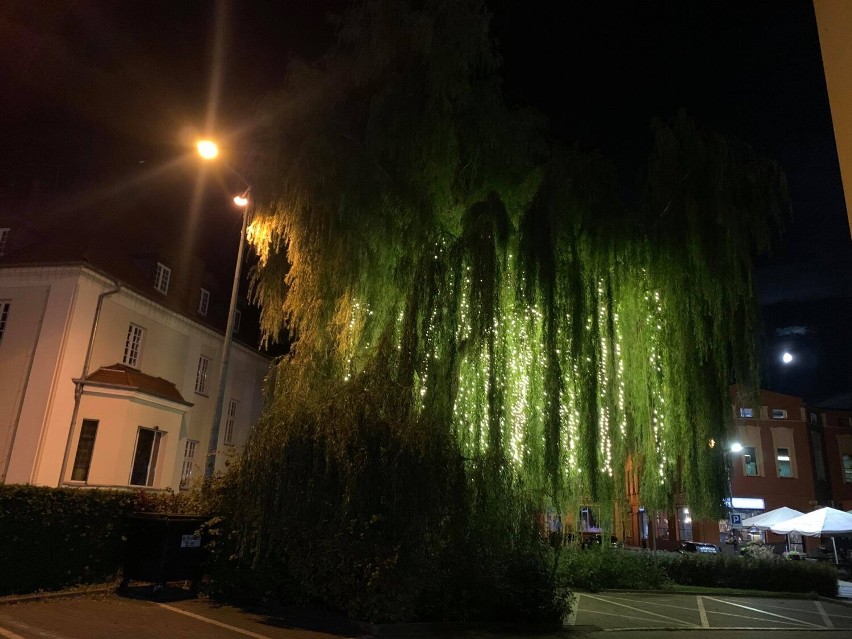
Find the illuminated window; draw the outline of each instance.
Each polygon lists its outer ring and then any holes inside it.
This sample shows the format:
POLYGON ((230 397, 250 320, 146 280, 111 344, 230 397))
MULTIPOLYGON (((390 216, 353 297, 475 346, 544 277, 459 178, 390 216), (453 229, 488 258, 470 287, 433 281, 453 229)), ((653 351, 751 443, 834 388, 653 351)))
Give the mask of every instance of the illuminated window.
POLYGON ((155 274, 154 287, 155 289, 164 294, 168 294, 171 273, 171 269, 167 267, 163 264, 158 262, 155 274))
POLYGON ((754 413, 753 408, 741 408, 740 407, 739 412, 741 418, 752 418, 754 417, 754 413))
POLYGON ((195 386, 195 392, 201 394, 206 394, 207 390, 207 384, 210 359, 204 355, 200 355, 198 360, 197 371, 195 386))
POLYGON ((95 420, 84 419, 82 424, 72 472, 71 481, 87 482, 92 459, 97 431, 99 422, 95 420))
POLYGON ((11 229, 7 227, 8 228, 0 228, 0 256, 5 255, 6 249, 8 243, 8 239, 11 229))
POLYGON ((158 430, 140 427, 138 431, 136 447, 134 454, 130 480, 130 485, 145 486, 153 486, 161 441, 163 433, 158 430))
POLYGON ((746 476, 758 476, 758 461, 754 447, 743 447, 743 453, 744 471, 746 476))
POLYGON ((200 292, 200 296, 198 309, 198 313, 203 316, 207 315, 208 311, 210 295, 209 291, 201 287, 200 292))
POLYGON ((195 462, 194 462, 198 441, 192 440, 187 440, 185 446, 184 457, 181 469, 180 483, 180 487, 184 488, 188 487, 192 475, 195 468, 195 462))
POLYGON ((136 368, 138 363, 141 349, 141 345, 145 330, 141 327, 131 323, 128 330, 122 362, 127 365, 136 368))
POLYGON ((772 419, 787 419, 787 411, 782 409, 772 409, 772 414, 771 412, 772 419))
POLYGON ((690 541, 693 539, 692 530, 692 519, 688 507, 679 507, 677 511, 679 534, 679 539, 683 541, 690 541))
POLYGON ((844 483, 852 483, 852 455, 844 454, 842 457, 843 462, 844 476, 844 483))
POLYGON ((227 445, 233 445, 233 436, 238 403, 235 399, 231 399, 228 406, 227 417, 224 433, 224 443, 227 445))
POLYGON ((8 319, 10 308, 10 302, 4 301, 0 301, 0 341, 1 343, 4 335, 8 319))
POLYGON ((776 459, 778 471, 778 476, 784 478, 790 478, 793 476, 792 471, 790 452, 789 448, 776 448, 776 459))

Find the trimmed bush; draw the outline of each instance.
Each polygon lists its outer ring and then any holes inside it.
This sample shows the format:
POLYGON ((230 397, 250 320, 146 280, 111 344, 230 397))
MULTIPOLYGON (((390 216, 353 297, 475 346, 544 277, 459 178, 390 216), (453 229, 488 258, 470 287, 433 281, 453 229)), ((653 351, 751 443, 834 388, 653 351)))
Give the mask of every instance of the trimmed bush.
POLYGON ((557 577, 559 584, 565 587, 591 591, 619 588, 645 590, 655 590, 664 588, 668 585, 669 580, 662 563, 655 554, 602 547, 592 547, 584 550, 571 548, 563 549, 559 554, 557 577))
POLYGON ((19 594, 58 589, 75 585, 104 582, 115 578, 122 565, 126 519, 131 512, 175 510, 180 508, 181 498, 169 495, 155 495, 122 491, 38 487, 29 485, 0 485, 0 595, 19 594))
POLYGON ((814 592, 824 596, 832 597, 837 595, 837 573, 833 566, 823 563, 786 561, 780 558, 764 559, 723 555, 705 555, 696 554, 660 554, 661 564, 671 580, 678 584, 694 586, 720 587, 803 593, 814 592))

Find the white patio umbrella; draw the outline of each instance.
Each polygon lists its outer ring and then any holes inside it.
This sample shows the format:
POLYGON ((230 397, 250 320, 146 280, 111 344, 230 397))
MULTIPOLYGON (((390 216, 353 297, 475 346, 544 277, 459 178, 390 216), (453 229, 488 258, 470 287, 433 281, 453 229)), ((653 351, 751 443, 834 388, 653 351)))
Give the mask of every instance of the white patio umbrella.
POLYGON ((743 527, 755 527, 761 530, 768 530, 773 525, 805 514, 795 509, 785 507, 781 507, 776 509, 742 520, 743 527))
POLYGON ((839 564, 834 536, 852 533, 852 514, 834 508, 826 507, 773 525, 769 528, 772 532, 785 535, 794 531, 806 536, 831 536, 836 562, 839 564))

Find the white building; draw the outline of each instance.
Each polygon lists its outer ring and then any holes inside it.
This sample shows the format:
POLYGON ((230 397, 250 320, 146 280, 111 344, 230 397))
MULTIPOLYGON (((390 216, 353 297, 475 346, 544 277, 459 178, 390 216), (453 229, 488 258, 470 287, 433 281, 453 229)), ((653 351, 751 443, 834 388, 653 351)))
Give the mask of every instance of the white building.
MULTIPOLYGON (((217 378, 223 340, 221 328, 228 297, 222 292, 213 303, 200 260, 185 260, 182 267, 163 251, 114 259, 121 251, 109 245, 110 260, 48 260, 27 250, 27 235, 36 237, 30 230, 0 219, 4 231, 0 265, 0 419, 0 483, 30 483, 39 485, 166 489, 179 490, 203 474, 219 382, 217 378), (219 311, 217 320, 209 319, 215 308, 219 311)), ((235 339, 232 345, 216 457, 216 470, 220 471, 245 442, 261 411, 261 389, 270 361, 267 356, 235 339)))

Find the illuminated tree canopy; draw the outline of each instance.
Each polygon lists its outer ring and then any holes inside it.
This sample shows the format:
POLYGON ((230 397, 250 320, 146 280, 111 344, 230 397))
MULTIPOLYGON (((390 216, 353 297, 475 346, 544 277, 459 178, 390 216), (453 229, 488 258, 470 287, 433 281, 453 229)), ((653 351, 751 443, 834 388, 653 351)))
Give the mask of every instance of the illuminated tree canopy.
POLYGON ((269 382, 269 405, 248 446, 242 471, 271 519, 281 518, 282 466, 296 463, 283 452, 292 438, 314 438, 326 445, 325 457, 348 460, 352 496, 358 492, 358 459, 350 446, 366 423, 377 423, 412 449, 428 450, 434 440, 451 449, 471 477, 486 468, 519 486, 539 504, 611 503, 624 495, 626 461, 641 469, 640 492, 644 505, 660 508, 681 492, 698 516, 718 513, 725 485, 720 445, 730 424, 729 382, 754 382, 756 309, 751 258, 763 248, 787 206, 784 178, 775 165, 758 157, 746 146, 698 128, 685 116, 652 124, 654 143, 633 198, 622 199, 615 169, 604 157, 551 142, 542 115, 505 105, 484 5, 476 0, 366 1, 341 18, 338 44, 316 65, 293 64, 282 92, 262 105, 255 137, 258 159, 251 174, 257 204, 249 238, 261 258, 252 284, 266 337, 274 340, 287 327, 294 338, 291 354, 278 363, 269 382))

